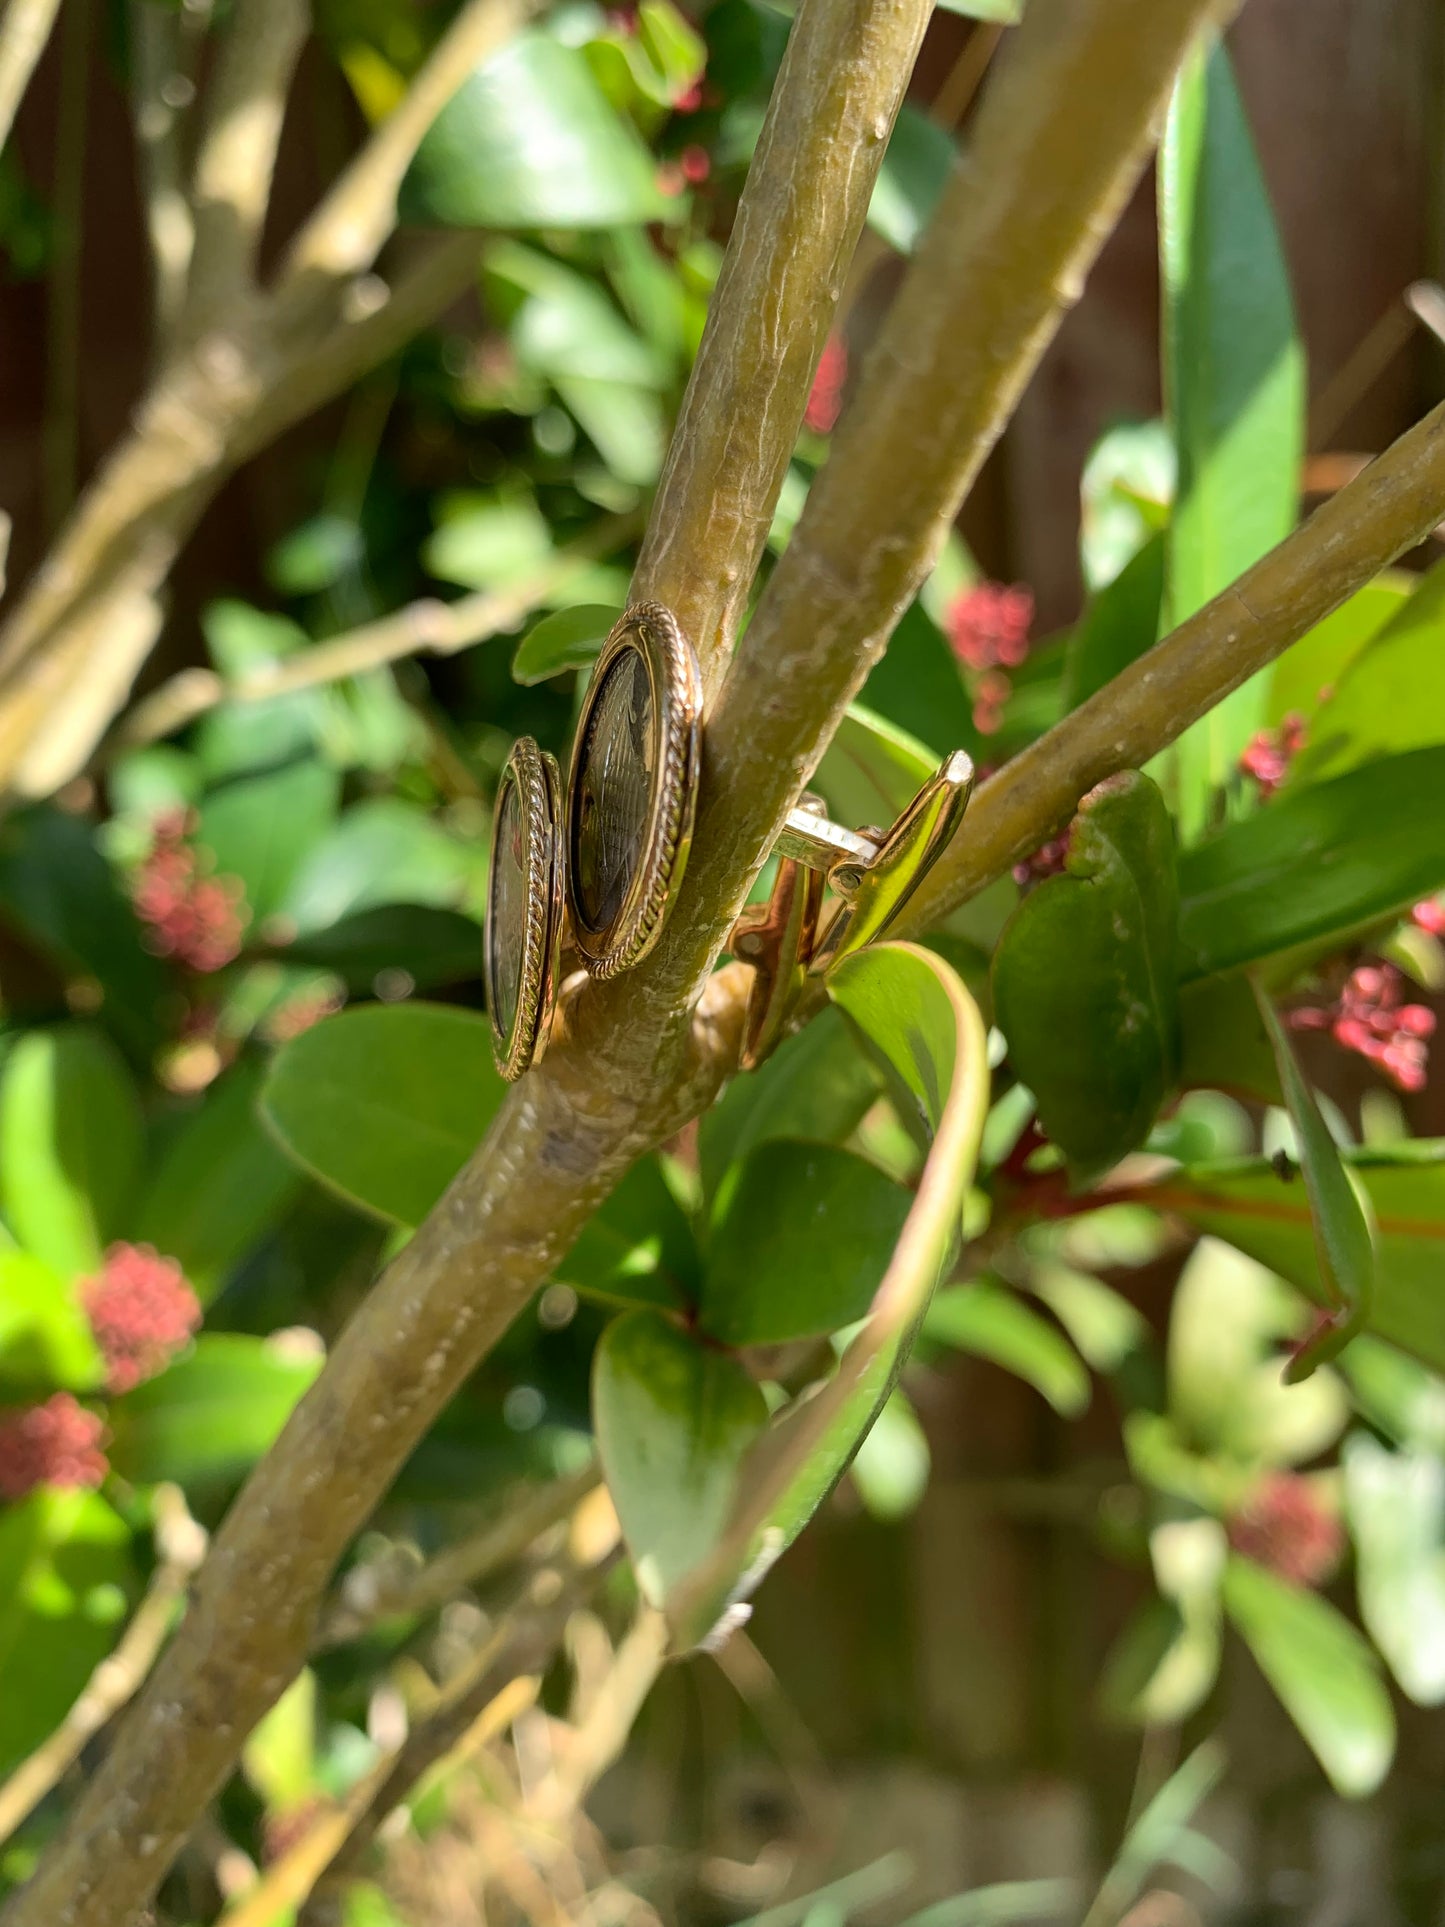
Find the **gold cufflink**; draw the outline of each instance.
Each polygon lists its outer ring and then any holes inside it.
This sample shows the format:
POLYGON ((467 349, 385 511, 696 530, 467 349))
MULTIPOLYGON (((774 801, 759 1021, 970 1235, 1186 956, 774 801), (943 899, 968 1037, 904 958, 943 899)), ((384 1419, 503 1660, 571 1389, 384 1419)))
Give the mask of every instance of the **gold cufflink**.
MULTIPOLYGON (((510 1081, 520 1076, 546 1049, 565 956, 574 952, 591 975, 607 979, 642 960, 659 939, 682 878, 692 837, 698 783, 702 693, 695 653, 670 611, 644 602, 626 610, 603 645, 578 718, 564 800, 559 765, 528 736, 513 745, 496 797, 484 947, 484 975, 498 1069, 510 1081)), ((874 939, 892 921, 958 825, 972 781, 972 764, 961 752, 949 758, 889 831, 850 831, 828 819, 819 800, 809 795, 790 813, 778 843, 779 871, 769 903, 744 912, 733 932, 732 950, 754 966, 744 1064, 759 1063, 785 1031, 807 976, 874 939)))

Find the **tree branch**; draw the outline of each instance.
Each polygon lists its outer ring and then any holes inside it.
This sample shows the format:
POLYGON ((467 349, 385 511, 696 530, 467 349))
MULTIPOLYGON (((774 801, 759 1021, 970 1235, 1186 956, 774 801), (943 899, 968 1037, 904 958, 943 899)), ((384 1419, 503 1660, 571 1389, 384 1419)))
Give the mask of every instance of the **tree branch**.
POLYGON ((928 18, 922 8, 906 5, 853 8, 845 36, 829 13, 801 9, 793 23, 771 113, 755 154, 634 577, 633 598, 659 601, 672 610, 697 650, 709 696, 721 682, 802 422, 809 389, 864 221, 874 180, 902 98, 901 90, 869 84, 869 76, 910 74, 928 18), (796 84, 793 77, 821 73, 823 86, 796 84), (839 218, 819 220, 821 208, 837 209, 839 218))
POLYGON ((0 147, 8 140, 17 109, 48 40, 59 6, 59 0, 8 0, 0 27, 0 147))
POLYGON ((16 1768, 0 1788, 0 1846, 10 1838, 78 1760, 85 1746, 134 1695, 150 1670, 172 1626, 190 1580, 204 1557, 208 1535, 190 1516, 178 1487, 160 1486, 154 1496, 156 1545, 159 1561, 146 1594, 115 1649, 96 1669, 59 1728, 16 1768))
POLYGON ((228 308, 251 288, 291 79, 310 23, 307 0, 238 0, 208 92, 191 188, 194 240, 182 325, 194 333, 225 319, 228 308))
POLYGON ((183 178, 178 106, 172 96, 178 83, 191 84, 181 65, 182 39, 179 14, 150 0, 131 0, 128 15, 133 53, 132 114, 141 175, 142 199, 152 264, 154 359, 161 360, 183 304, 194 236, 194 224, 183 178))

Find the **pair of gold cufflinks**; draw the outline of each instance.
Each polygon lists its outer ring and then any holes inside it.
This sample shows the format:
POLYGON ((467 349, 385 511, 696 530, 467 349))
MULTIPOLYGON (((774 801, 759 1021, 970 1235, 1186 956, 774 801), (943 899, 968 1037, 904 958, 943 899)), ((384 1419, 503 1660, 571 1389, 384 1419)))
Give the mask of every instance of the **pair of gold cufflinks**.
MULTIPOLYGON (((505 766, 496 799, 484 951, 486 990, 498 1068, 509 1081, 518 1078, 546 1049, 566 952, 574 951, 589 974, 606 979, 640 961, 659 939, 681 881, 692 835, 700 762, 702 690, 696 655, 672 614, 658 603, 627 608, 605 642, 578 718, 564 808, 558 764, 529 737, 518 739, 505 766)), ((770 900, 742 912, 728 947, 754 969, 742 1055, 745 1069, 762 1061, 784 1034, 807 977, 875 939, 891 923, 958 826, 974 779, 970 758, 956 751, 887 830, 848 830, 828 819, 819 800, 809 795, 789 815, 776 847, 779 862, 770 900)))

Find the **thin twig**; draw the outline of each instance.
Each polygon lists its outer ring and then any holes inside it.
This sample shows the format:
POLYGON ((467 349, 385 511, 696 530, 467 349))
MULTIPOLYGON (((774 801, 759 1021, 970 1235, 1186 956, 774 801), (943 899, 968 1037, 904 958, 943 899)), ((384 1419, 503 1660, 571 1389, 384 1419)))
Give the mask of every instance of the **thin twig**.
POLYGON ((190 1516, 178 1487, 162 1485, 154 1494, 155 1536, 159 1561, 145 1596, 113 1652, 100 1663, 59 1727, 0 1784, 0 1846, 7 1842, 77 1761, 86 1745, 131 1698, 149 1672, 171 1628, 190 1581, 204 1556, 208 1535, 190 1516))
POLYGON ((143 204, 152 265, 154 359, 159 360, 172 335, 184 297, 195 229, 185 186, 180 137, 180 117, 192 83, 182 61, 182 12, 144 0, 132 0, 128 12, 132 49, 132 114, 141 175, 143 204))
POLYGON ((380 1573, 362 1566, 349 1574, 322 1620, 314 1649, 323 1650, 354 1640, 385 1619, 419 1616, 436 1608, 519 1559, 541 1537, 559 1525, 597 1485, 601 1474, 595 1463, 572 1475, 525 1493, 496 1518, 414 1570, 401 1574, 380 1573))
POLYGON ((930 116, 941 126, 950 131, 957 131, 972 104, 1005 31, 1002 23, 978 22, 973 25, 956 61, 945 78, 930 106, 930 116))
POLYGON ((563 1756, 525 1804, 530 1817, 555 1828, 572 1815, 623 1750, 641 1707, 663 1667, 667 1655, 668 1631, 664 1615, 650 1607, 643 1607, 618 1649, 611 1666, 581 1724, 569 1734, 563 1756))
POLYGON ((48 40, 59 6, 59 0, 8 0, 0 25, 0 148, 8 140, 18 106, 48 40))

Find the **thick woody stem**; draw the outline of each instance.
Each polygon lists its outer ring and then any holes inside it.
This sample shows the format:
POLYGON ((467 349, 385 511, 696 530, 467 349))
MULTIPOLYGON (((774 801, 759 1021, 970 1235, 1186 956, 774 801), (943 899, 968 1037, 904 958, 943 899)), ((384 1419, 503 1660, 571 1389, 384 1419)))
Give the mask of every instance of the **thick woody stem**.
MULTIPOLYGON (((115 1927, 148 1899, 204 1806, 227 1775, 250 1728, 283 1689, 310 1647, 320 1603, 338 1558, 442 1407, 566 1252, 588 1218, 635 1159, 708 1105, 738 1053, 740 1013, 736 979, 722 973, 698 1007, 662 993, 636 971, 598 998, 584 997, 576 1025, 554 1044, 545 1063, 513 1089, 485 1141, 342 1334, 324 1371, 232 1508, 197 1584, 193 1609, 67 1825, 3 1918, 10 1927, 115 1927)), ((799 126, 836 107, 835 68, 844 63, 871 106, 833 135, 841 143, 895 116, 926 7, 923 0, 804 0, 796 23, 813 55, 784 68, 769 114, 799 126), (899 23, 893 66, 859 63, 856 48, 875 45, 878 15, 899 23)), ((882 154, 872 139, 853 167, 829 171, 848 191, 814 206, 816 224, 855 232, 882 154)), ((811 362, 783 351, 787 330, 771 339, 776 436, 790 447, 811 362)), ((726 572, 752 555, 751 522, 739 527, 739 553, 697 554, 691 567, 726 572)), ((784 275, 791 233, 753 227, 749 241, 784 275)), ((765 141, 765 168, 793 169, 791 153, 765 141)), ((765 173, 754 172, 766 204, 785 208, 765 173)), ((810 310, 816 292, 799 287, 794 298, 810 310)))

